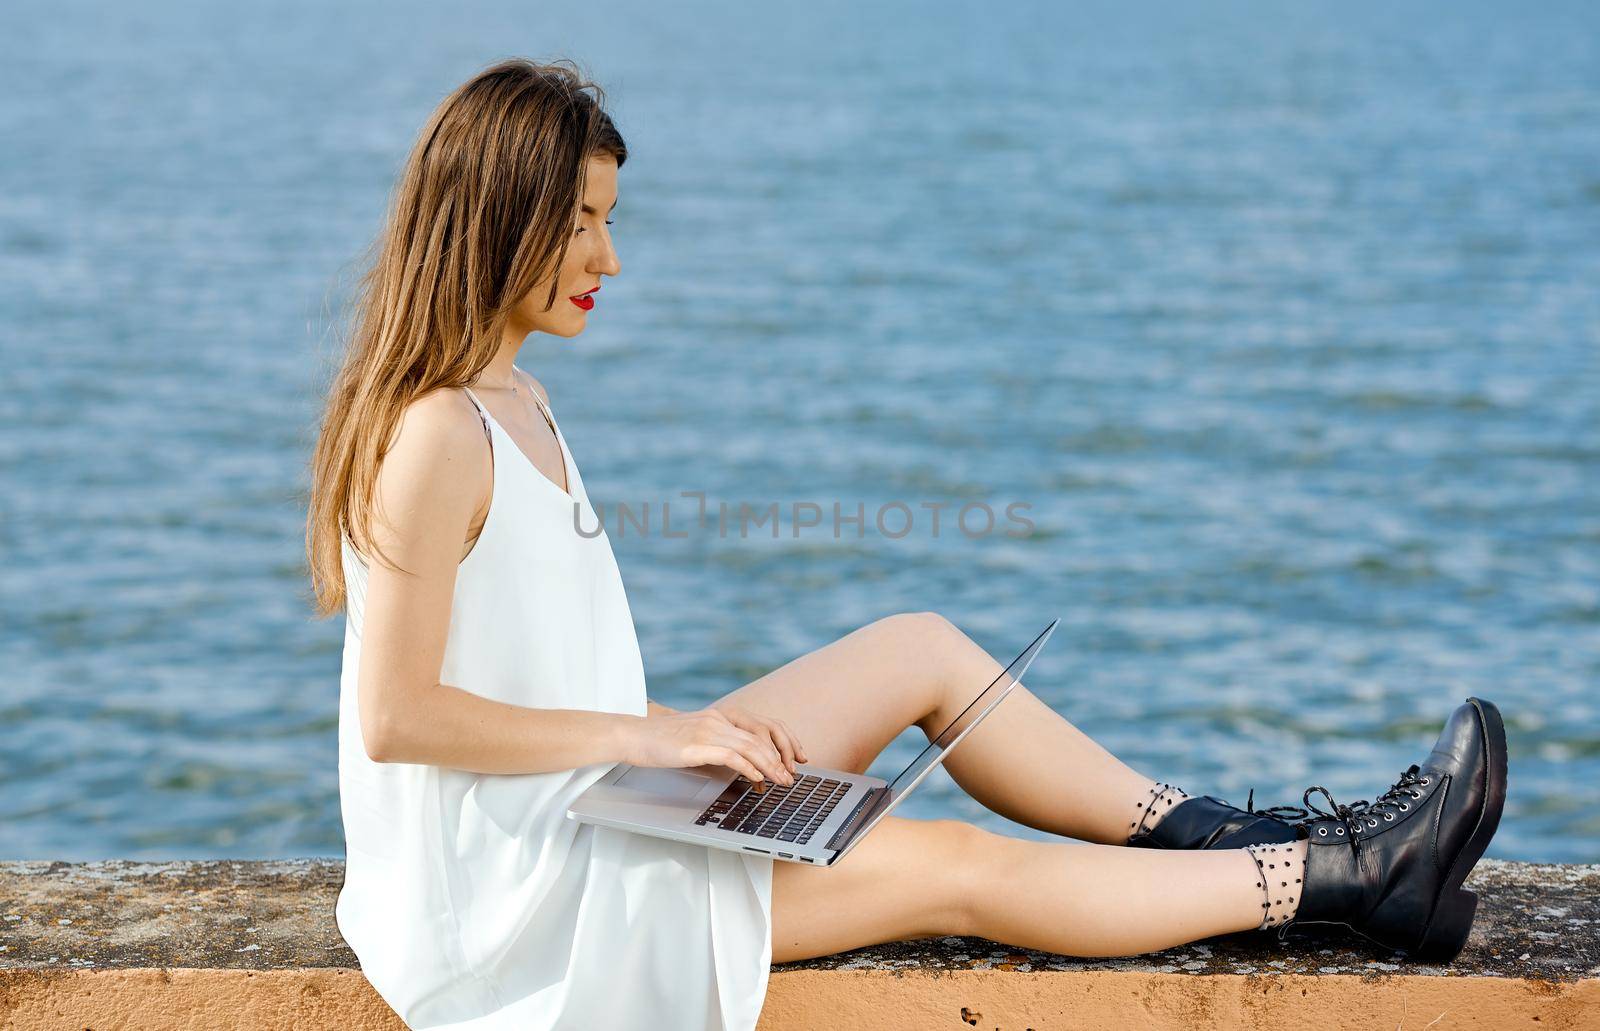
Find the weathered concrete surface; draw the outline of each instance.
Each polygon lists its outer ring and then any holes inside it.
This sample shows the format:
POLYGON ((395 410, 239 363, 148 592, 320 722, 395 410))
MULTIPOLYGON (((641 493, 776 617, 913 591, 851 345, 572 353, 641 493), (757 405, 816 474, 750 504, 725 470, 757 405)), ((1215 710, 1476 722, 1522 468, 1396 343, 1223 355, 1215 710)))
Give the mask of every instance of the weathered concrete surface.
MULTIPOLYGON (((1280 946, 1268 935, 1239 935, 1129 959, 1085 960, 1020 950, 974 938, 943 938, 893 944, 774 967, 760 1027, 765 1031, 794 1028, 1296 1028, 1600 1028, 1600 866, 1553 866, 1483 861, 1467 884, 1482 896, 1472 940, 1450 968, 1415 965, 1345 938, 1299 936, 1280 946)), ((367 983, 333 922, 333 905, 344 871, 336 859, 280 862, 0 863, 0 1028, 28 1031, 37 1028, 398 1028, 403 1026, 367 983)))

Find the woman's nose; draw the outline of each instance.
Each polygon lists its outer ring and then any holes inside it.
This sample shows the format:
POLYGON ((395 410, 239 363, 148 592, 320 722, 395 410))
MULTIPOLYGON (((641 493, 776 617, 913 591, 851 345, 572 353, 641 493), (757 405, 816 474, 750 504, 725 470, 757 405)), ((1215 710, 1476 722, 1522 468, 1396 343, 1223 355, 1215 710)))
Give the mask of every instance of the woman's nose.
POLYGON ((601 237, 601 244, 598 255, 591 262, 589 271, 600 274, 615 276, 620 272, 620 264, 614 247, 607 233, 601 237))

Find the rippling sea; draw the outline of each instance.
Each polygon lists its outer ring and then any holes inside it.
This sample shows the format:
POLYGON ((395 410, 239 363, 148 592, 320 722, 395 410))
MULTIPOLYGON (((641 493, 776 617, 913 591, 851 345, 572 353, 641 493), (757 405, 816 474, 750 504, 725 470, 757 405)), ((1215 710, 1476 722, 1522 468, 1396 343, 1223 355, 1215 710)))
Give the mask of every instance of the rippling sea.
MULTIPOLYGON (((1000 19, 967 5, 606 5, 539 14, 501 7, 154 4, 43 7, 10 19, 0 46, 0 358, 0 858, 340 856, 335 730, 343 620, 310 619, 302 549, 306 465, 338 313, 412 137, 443 93, 497 56, 574 57, 601 80, 630 149, 612 231, 623 263, 578 339, 532 338, 520 362, 544 380, 595 503, 688 502, 865 506, 865 530, 654 535, 610 528, 637 624, 652 697, 691 709, 882 614, 940 610, 1002 660, 1062 617, 1027 685, 1143 773, 1238 801, 1291 802, 1312 782, 1345 799, 1375 794, 1422 756, 1451 706, 1473 693, 1501 704, 1512 749, 1511 798, 1491 856, 1548 861, 1600 861, 1600 17, 1593 5, 1198 5, 1172 10, 1012 8, 1000 19), (1003 515, 995 533, 964 536, 950 513, 979 502, 1003 515), (918 517, 904 537, 879 533, 872 515, 897 501, 918 517), (1025 503, 1032 535, 1006 538, 1003 509, 1025 503), (923 504, 949 506, 936 537, 923 504)), ((941 771, 901 811, 1046 838, 985 811, 941 771)), ((909 731, 872 768, 891 777, 920 746, 909 731)))

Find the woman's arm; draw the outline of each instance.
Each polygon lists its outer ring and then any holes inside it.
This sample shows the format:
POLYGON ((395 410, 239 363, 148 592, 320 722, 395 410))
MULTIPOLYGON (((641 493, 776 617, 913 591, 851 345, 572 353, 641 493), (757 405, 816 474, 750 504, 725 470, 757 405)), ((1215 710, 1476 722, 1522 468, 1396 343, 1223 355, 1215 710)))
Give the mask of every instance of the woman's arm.
POLYGON ((651 715, 662 714, 669 714, 680 711, 663 705, 652 700, 647 699, 647 713, 651 715))
POLYGON ((632 753, 631 732, 644 718, 631 715, 571 709, 535 709, 494 701, 447 684, 437 683, 419 696, 417 710, 409 716, 400 715, 374 757, 375 761, 431 764, 482 773, 517 774, 567 770, 594 763, 628 761, 632 753))
POLYGON ((585 710, 528 708, 495 701, 438 681, 447 639, 456 575, 473 513, 492 487, 491 458, 475 407, 460 391, 439 389, 407 407, 393 443, 380 466, 372 535, 399 569, 371 561, 357 692, 362 737, 369 755, 377 761, 433 764, 484 773, 536 773, 624 759, 630 754, 631 734, 644 723, 643 717, 585 710))
POLYGON ((772 720, 736 709, 683 713, 649 702, 646 716, 567 709, 536 709, 499 702, 438 681, 448 636, 456 576, 473 513, 492 488, 492 461, 475 408, 462 392, 441 389, 411 403, 380 467, 372 535, 398 570, 374 559, 369 571, 357 692, 361 734, 368 755, 376 761, 434 765, 494 775, 552 772, 603 762, 625 761, 647 766, 679 767, 719 762, 756 781, 766 777, 789 782, 772 720))

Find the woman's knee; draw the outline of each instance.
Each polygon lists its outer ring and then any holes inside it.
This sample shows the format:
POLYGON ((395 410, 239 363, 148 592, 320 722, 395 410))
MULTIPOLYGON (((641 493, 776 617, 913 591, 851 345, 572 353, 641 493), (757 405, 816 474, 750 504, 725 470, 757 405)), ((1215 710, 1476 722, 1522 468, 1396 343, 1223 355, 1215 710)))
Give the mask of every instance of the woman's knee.
POLYGON ((942 923, 950 928, 946 934, 969 936, 976 934, 986 905, 992 905, 996 881, 992 873, 1000 863, 999 855, 1007 838, 960 819, 948 818, 928 821, 940 841, 938 863, 947 876, 942 878, 942 907, 946 914, 942 923))
POLYGON ((946 648, 965 640, 965 634, 943 615, 930 610, 900 612, 884 617, 872 624, 876 630, 894 639, 899 646, 914 657, 931 658, 942 655, 946 648))

